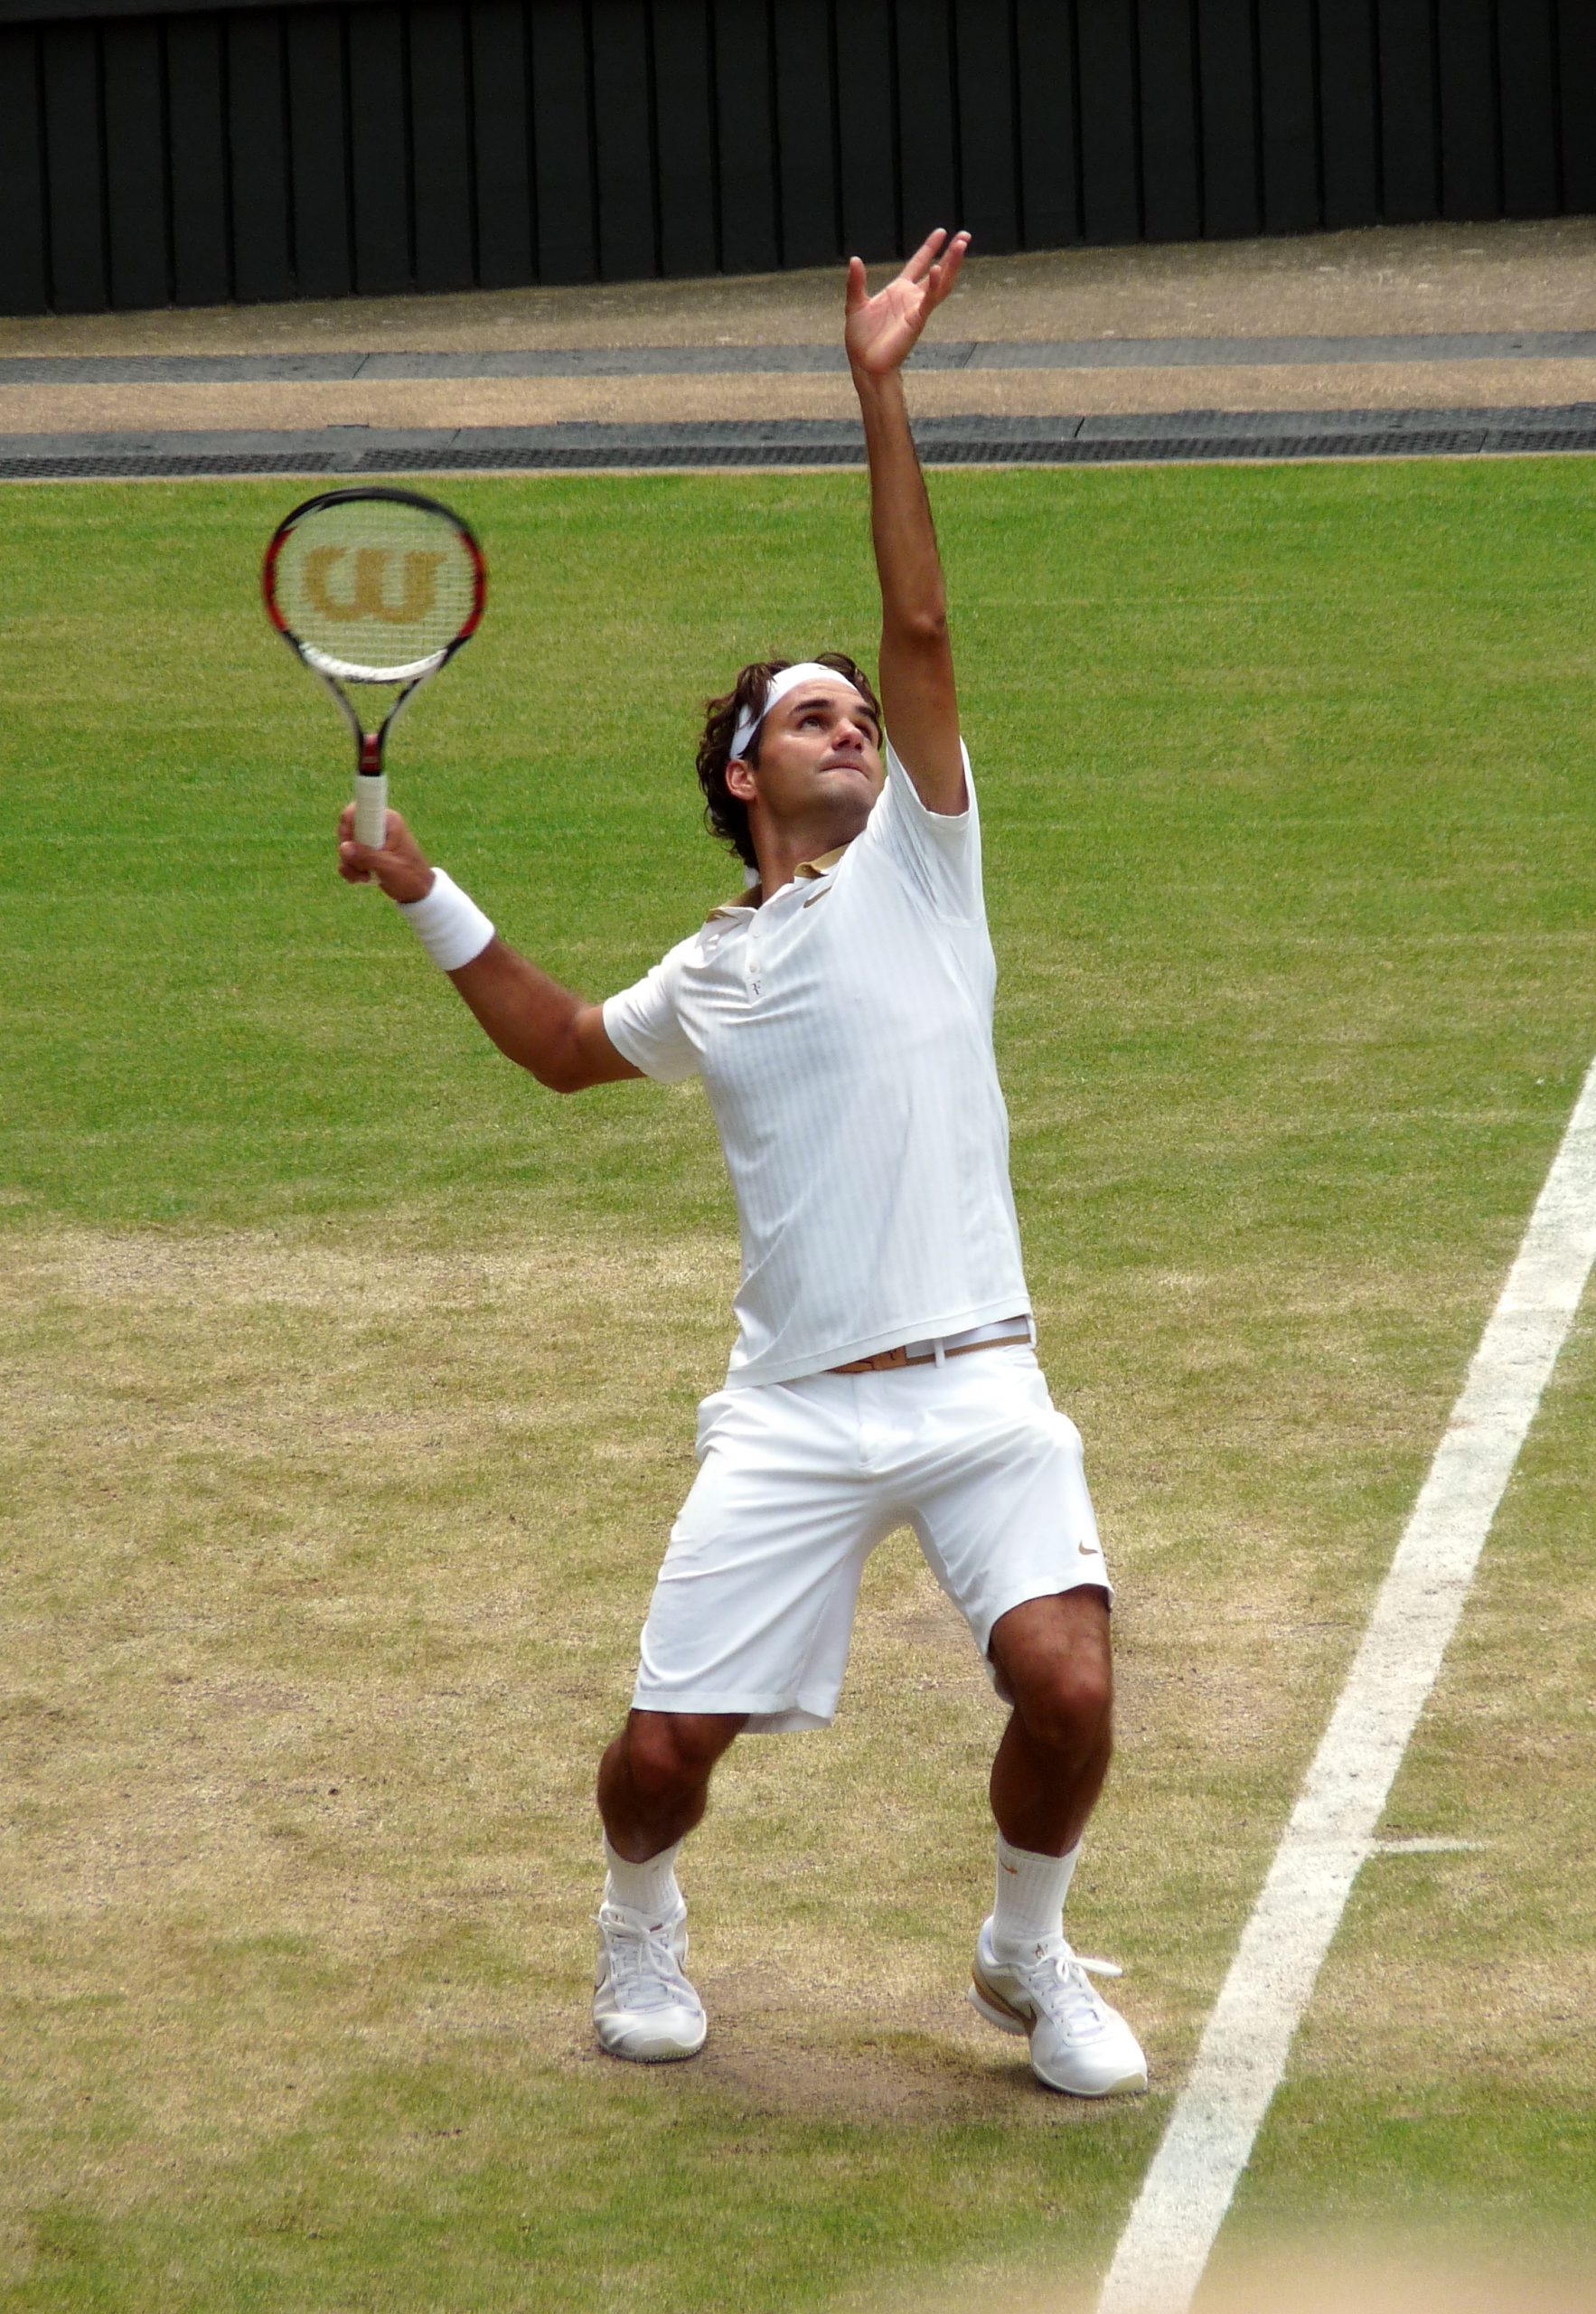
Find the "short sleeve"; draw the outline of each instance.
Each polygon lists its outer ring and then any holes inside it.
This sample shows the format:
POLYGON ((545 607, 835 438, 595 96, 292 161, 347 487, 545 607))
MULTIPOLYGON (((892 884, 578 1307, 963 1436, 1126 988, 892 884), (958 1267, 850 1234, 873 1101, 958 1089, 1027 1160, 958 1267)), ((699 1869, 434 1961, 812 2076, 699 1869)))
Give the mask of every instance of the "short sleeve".
POLYGON ((933 813, 922 802, 913 782, 888 740, 886 784, 859 843, 886 855, 936 916, 962 923, 984 918, 979 819, 968 751, 960 740, 968 800, 965 811, 955 815, 933 813))
POLYGON ((700 1059, 682 1024, 677 1000, 681 952, 673 950, 633 986, 605 1000, 602 1009, 605 1031, 622 1056, 651 1078, 668 1083, 681 1082, 698 1071, 700 1059))

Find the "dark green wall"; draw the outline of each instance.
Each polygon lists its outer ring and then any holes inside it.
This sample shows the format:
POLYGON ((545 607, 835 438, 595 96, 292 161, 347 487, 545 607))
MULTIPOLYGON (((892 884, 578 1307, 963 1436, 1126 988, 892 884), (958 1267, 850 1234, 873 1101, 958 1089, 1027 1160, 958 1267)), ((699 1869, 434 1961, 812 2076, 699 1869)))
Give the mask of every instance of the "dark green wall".
POLYGON ((136 11, 123 0, 0 0, 0 312, 26 313, 771 269, 905 249, 934 222, 970 224, 983 253, 1072 244, 1231 236, 1418 219, 1543 215, 1596 209, 1596 0, 354 0, 136 11))

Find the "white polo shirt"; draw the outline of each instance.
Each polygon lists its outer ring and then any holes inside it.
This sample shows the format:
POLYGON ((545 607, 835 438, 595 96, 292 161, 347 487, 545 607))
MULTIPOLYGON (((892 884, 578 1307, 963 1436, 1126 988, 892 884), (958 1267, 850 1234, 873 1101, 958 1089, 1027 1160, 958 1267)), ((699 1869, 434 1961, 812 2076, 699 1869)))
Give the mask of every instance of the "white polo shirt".
POLYGON ((646 1074, 667 1083, 702 1074, 737 1207, 743 1254, 728 1386, 789 1380, 896 1346, 1028 1310, 1009 1178, 1008 1123, 991 1044, 995 965, 982 901, 979 822, 966 754, 969 808, 957 817, 929 813, 889 745, 887 782, 862 833, 846 847, 806 866, 760 907, 722 907, 638 983, 604 1003, 605 1029, 619 1052, 646 1074))

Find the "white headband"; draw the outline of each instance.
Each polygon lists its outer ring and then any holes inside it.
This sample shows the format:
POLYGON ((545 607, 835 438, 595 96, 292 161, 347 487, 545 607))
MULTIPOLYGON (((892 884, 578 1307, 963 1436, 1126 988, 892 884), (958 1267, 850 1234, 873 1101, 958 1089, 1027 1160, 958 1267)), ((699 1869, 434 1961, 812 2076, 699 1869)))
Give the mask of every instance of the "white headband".
POLYGON ((752 742, 765 718, 779 701, 804 683, 821 680, 855 689, 850 679, 836 669, 814 661, 792 665, 772 678, 757 714, 746 708, 737 721, 728 756, 728 762, 744 759, 752 742))

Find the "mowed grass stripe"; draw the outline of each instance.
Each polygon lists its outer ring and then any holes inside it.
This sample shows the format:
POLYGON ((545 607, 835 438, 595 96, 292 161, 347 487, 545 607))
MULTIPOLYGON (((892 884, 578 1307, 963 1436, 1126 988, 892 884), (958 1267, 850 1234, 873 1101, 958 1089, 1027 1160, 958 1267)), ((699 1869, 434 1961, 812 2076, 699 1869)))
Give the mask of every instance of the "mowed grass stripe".
MULTIPOLYGON (((326 847, 348 773, 342 729, 259 618, 253 567, 281 490, 31 491, 15 503, 0 697, 7 946, 5 1576, 7 2285, 21 2305, 241 2305, 808 2307, 941 2265, 1039 2252, 1099 2272, 1163 2123, 1165 2102, 1086 2114, 1048 2100, 959 1999, 989 1866, 982 1768, 1000 1723, 978 1667, 901 1537, 872 1570, 843 1719, 829 1738, 746 1747, 688 1873, 717 2039, 704 2069, 638 2080, 587 2055, 591 1757, 624 1703, 637 1621, 690 1462, 691 1404, 716 1379, 735 1258, 728 1198, 699 1094, 628 1086, 559 1105, 500 1063, 372 897, 335 884, 326 847)), ((1122 1757, 1075 1905, 1082 1946, 1114 1952, 1164 2083, 1185 2066, 1589 1058, 1592 867, 1586 840, 1591 484, 1580 466, 938 476, 1000 967, 999 1030, 1027 1251, 1055 1391, 1081 1421, 1121 1593, 1122 1757)), ((756 651, 873 642, 862 485, 853 477, 460 484, 494 571, 483 634, 400 729, 395 798, 519 945, 595 994, 640 972, 737 880, 699 829, 689 768, 696 701, 756 651)), ((1320 2047, 1343 2160, 1378 2180, 1401 2097, 1365 2037, 1320 2047)), ((1551 2119, 1570 2097, 1566 2074, 1531 2083, 1488 2189, 1511 2214, 1565 2208, 1551 2119)), ((1480 2126, 1459 2041, 1398 2132, 1408 2164, 1457 2175, 1480 2126)), ((1505 1606, 1498 1625, 1524 1725, 1575 1638, 1505 1606)), ((1473 1754, 1436 1779, 1407 1831, 1473 1833, 1480 1783, 1473 1754)), ((1545 2001, 1572 2003, 1582 1965, 1549 1899, 1536 1964, 1545 2001)), ((1442 1890, 1479 1858, 1372 1867, 1442 1890)), ((1508 1922, 1472 1915, 1485 1957, 1524 1928, 1526 1891, 1508 1922)), ((1569 1581, 1576 1546, 1549 1529, 1543 1563, 1569 1581)))

